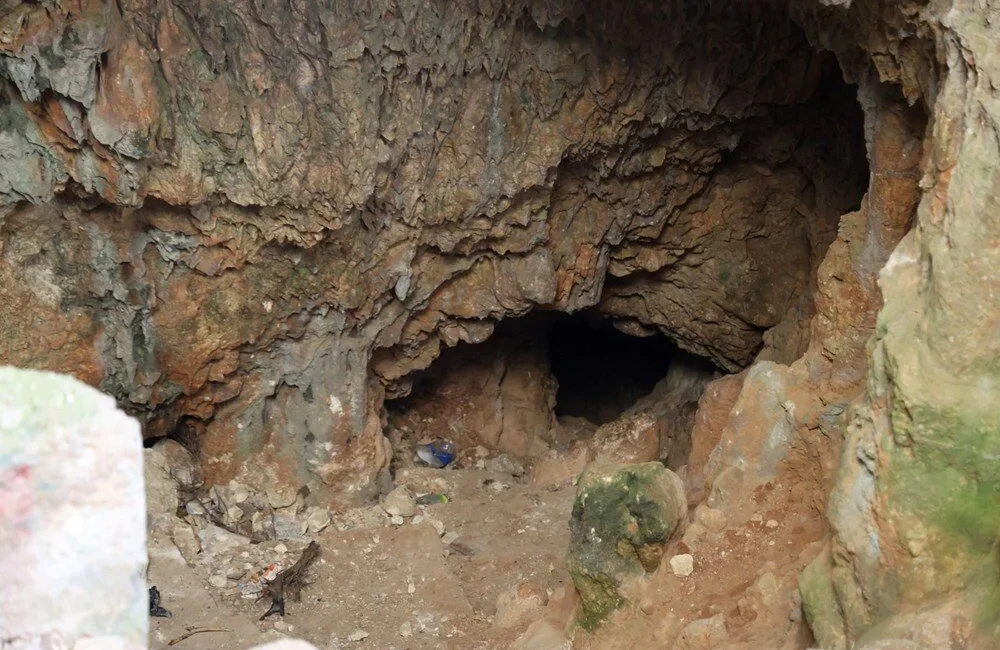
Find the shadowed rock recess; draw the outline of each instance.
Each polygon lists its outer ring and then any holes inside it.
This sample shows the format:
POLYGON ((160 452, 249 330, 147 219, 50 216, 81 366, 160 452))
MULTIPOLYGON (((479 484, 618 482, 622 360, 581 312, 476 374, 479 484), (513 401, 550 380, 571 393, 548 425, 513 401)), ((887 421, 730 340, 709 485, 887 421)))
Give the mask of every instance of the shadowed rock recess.
MULTIPOLYGON (((516 646, 541 650, 549 633, 578 647, 771 648, 996 648, 1000 642, 1000 367, 1000 1, 846 0, 443 0, 297 1, 0 0, 0 363, 67 373, 111 395, 141 423, 147 443, 168 437, 175 454, 189 454, 205 487, 236 485, 323 513, 371 505, 411 468, 412 447, 426 438, 452 438, 461 461, 499 454, 538 486, 572 477, 592 458, 632 464, 660 461, 683 485, 688 507, 626 572, 600 574, 606 602, 584 620, 550 613, 575 601, 555 598, 516 646)), ((599 548, 574 513, 570 557, 581 558, 579 542, 599 548)))

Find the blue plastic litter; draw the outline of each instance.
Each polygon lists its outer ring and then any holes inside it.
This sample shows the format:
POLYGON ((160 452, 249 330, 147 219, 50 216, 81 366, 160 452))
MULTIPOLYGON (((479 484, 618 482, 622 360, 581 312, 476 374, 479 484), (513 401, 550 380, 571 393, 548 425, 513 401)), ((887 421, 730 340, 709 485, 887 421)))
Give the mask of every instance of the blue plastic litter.
POLYGON ((442 468, 451 463, 454 459, 454 446, 451 441, 443 440, 437 440, 427 444, 418 446, 416 452, 414 460, 435 468, 442 468))

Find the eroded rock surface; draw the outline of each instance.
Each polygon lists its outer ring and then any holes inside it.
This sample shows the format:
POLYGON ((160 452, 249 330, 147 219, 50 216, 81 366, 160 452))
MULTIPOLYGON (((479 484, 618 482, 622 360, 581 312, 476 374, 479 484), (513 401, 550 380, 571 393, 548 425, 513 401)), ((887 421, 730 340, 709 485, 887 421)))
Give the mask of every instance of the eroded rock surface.
POLYGON ((659 328, 682 346, 732 370, 750 362, 770 327, 802 320, 810 281, 843 211, 855 207, 864 182, 859 113, 831 58, 813 50, 780 3, 504 3, 485 7, 473 2, 256 6, 178 2, 153 11, 146 4, 90 1, 71 5, 18 4, 2 18, 3 93, 1 184, 0 357, 9 363, 67 371, 112 393, 144 421, 146 435, 196 440, 208 482, 309 484, 315 497, 344 504, 369 498, 389 456, 378 427, 383 385, 429 365, 443 346, 485 339, 497 319, 524 314, 538 305, 565 311, 593 307, 634 329, 659 328))
MULTIPOLYGON (((723 637, 716 618, 693 610, 665 616, 681 587, 656 570, 646 619, 612 620, 604 632, 614 642, 804 645, 794 574, 815 559, 802 583, 806 611, 823 646, 938 643, 935 630, 918 639, 906 616, 933 601, 953 644, 995 648, 1000 434, 997 381, 1000 158, 996 1, 831 0, 563 2, 217 3, 84 0, 5 3, 0 21, 0 362, 67 372, 114 395, 152 437, 171 436, 192 448, 208 485, 245 484, 291 508, 304 485, 315 508, 371 501, 385 486, 391 451, 381 420, 384 399, 403 396, 412 374, 431 365, 445 347, 486 341, 498 322, 541 308, 569 312, 588 309, 635 336, 658 332, 727 371, 742 372, 710 382, 694 415, 686 394, 660 423, 659 455, 684 475, 693 504, 706 501, 726 516, 727 529, 703 532, 696 561, 716 575, 717 602, 730 604, 723 637), (784 564, 744 579, 738 568, 778 554, 763 542, 783 545, 784 564), (773 574, 772 605, 758 607, 749 586, 773 574), (671 432, 695 422, 689 453, 671 432)), ((485 402, 504 405, 503 385, 512 381, 520 411, 549 418, 550 387, 506 354, 467 372, 490 386, 485 402)), ((521 455, 545 435, 499 422, 495 410, 465 428, 521 455)))

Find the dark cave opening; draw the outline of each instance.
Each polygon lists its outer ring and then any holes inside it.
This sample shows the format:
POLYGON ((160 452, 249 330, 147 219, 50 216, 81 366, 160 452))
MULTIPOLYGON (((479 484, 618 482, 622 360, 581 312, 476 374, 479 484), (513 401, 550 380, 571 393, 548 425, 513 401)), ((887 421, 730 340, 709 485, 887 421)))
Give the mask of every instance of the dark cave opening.
POLYGON ((713 363, 682 351, 663 334, 652 330, 640 337, 618 330, 611 320, 589 312, 572 315, 543 311, 499 323, 491 337, 479 344, 462 343, 443 351, 429 367, 405 377, 404 395, 385 401, 385 431, 394 449, 393 469, 410 465, 416 445, 438 439, 452 440, 459 453, 459 464, 471 462, 475 450, 481 447, 523 459, 538 458, 549 450, 567 451, 579 442, 587 443, 598 427, 640 410, 651 414, 661 422, 662 461, 683 465, 696 405, 705 384, 718 373, 713 363))
POLYGON ((570 317, 556 320, 549 331, 548 344, 550 369, 558 384, 555 407, 555 415, 581 417, 595 424, 604 424, 617 418, 641 398, 649 394, 660 380, 667 375, 671 359, 677 352, 677 347, 661 334, 639 337, 628 335, 618 330, 607 320, 582 317, 570 317))

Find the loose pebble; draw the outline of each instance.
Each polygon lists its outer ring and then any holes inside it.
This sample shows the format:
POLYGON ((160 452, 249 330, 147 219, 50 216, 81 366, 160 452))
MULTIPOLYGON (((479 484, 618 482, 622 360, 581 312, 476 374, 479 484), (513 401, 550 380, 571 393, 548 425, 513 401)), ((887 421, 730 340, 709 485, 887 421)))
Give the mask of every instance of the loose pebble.
POLYGON ((693 556, 689 554, 680 554, 672 557, 669 562, 671 569, 675 576, 682 577, 689 577, 693 572, 694 567, 693 562, 693 556))

